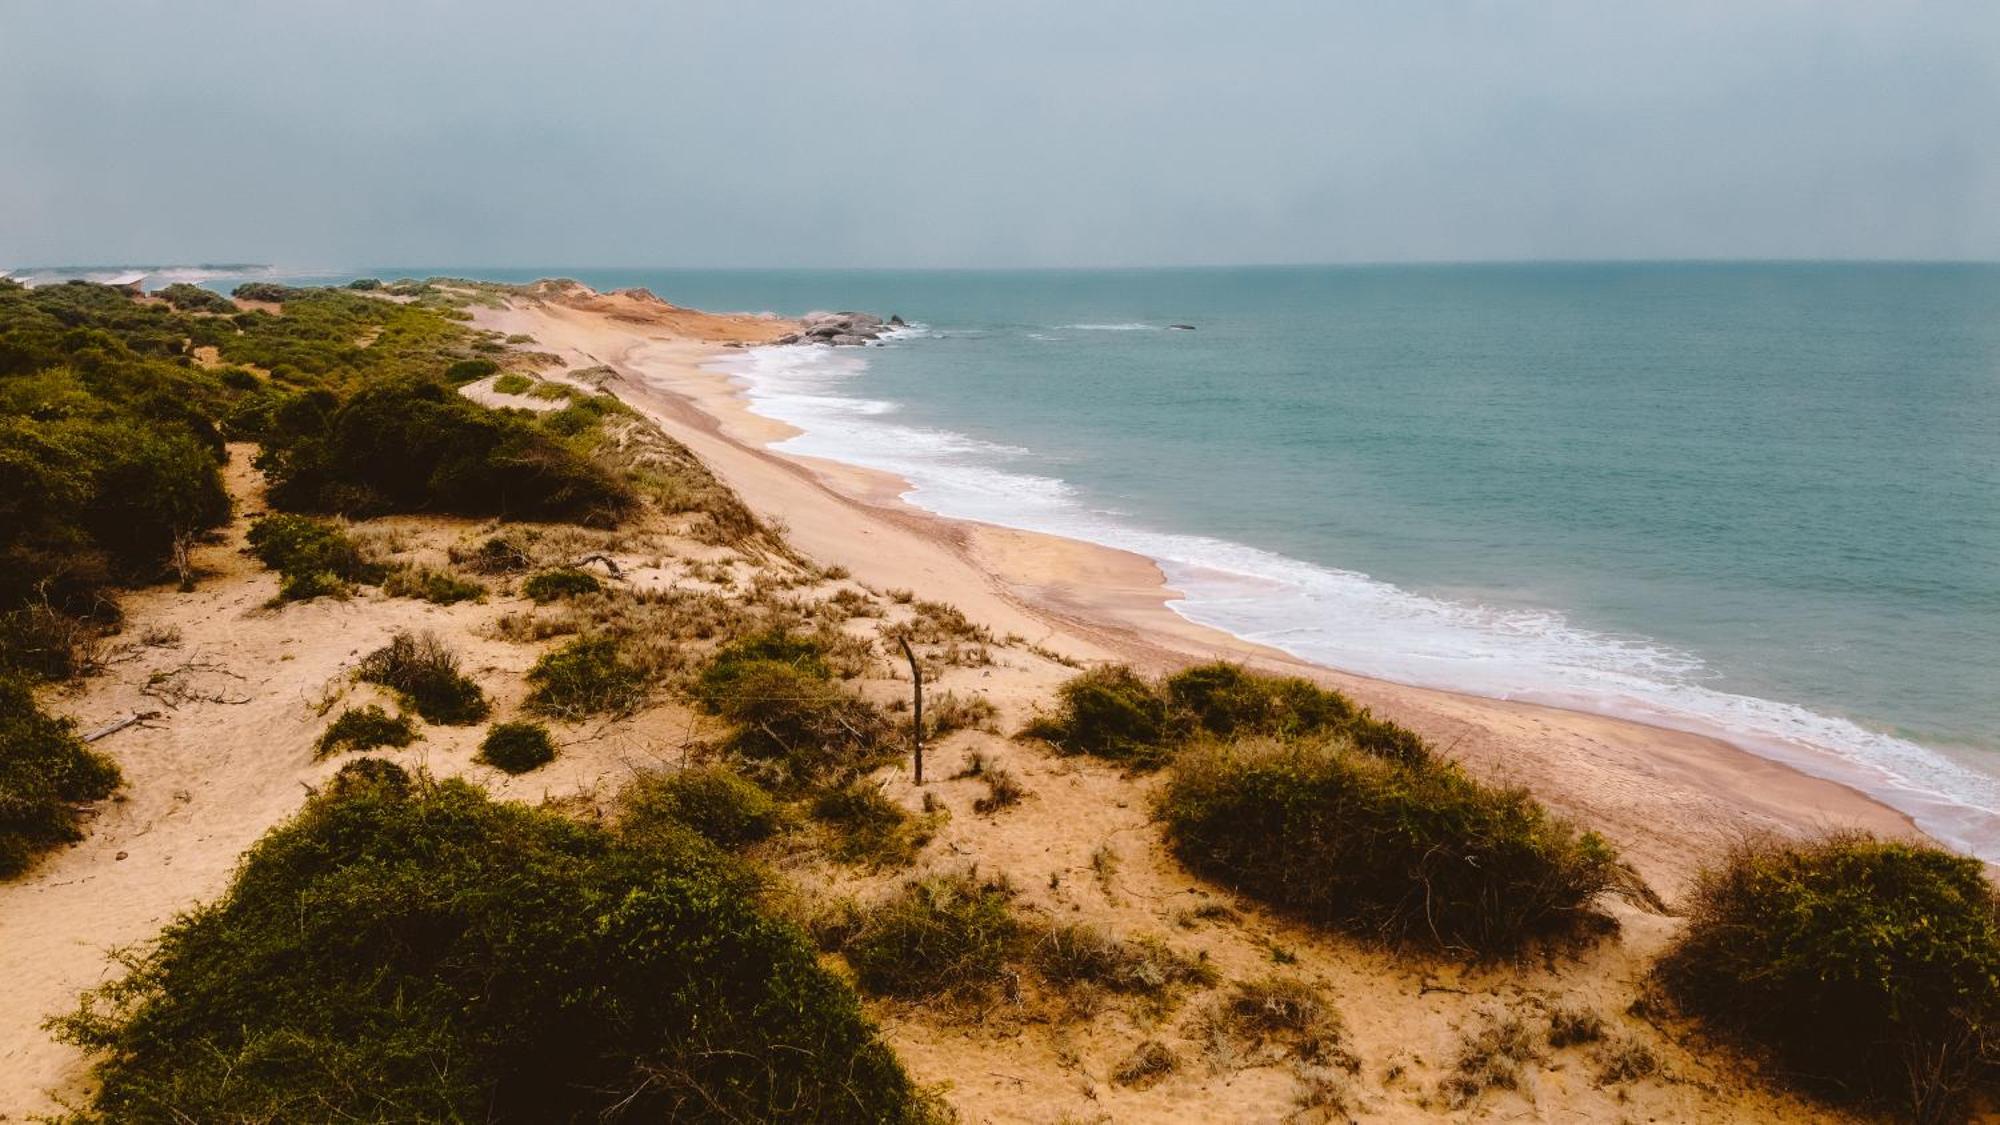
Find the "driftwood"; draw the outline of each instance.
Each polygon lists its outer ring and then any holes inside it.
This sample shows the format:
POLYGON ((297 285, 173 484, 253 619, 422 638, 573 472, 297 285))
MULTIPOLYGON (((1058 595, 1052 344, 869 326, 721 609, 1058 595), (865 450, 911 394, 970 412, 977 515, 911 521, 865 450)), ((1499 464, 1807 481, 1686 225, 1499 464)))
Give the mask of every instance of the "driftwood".
POLYGON ((615 578, 623 578, 622 570, 614 559, 602 553, 592 553, 584 555, 570 564, 570 569, 579 569, 592 562, 599 562, 603 564, 611 576, 615 578))
POLYGON ((82 740, 87 743, 95 742, 128 727, 160 717, 161 712, 155 711, 136 712, 124 718, 114 721, 83 735, 82 740))

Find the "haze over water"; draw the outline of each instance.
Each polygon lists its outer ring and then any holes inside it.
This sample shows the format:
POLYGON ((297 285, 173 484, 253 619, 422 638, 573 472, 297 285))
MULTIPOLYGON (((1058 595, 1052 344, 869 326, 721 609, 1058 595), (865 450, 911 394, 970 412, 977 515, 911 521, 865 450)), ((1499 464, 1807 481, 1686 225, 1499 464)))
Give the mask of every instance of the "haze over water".
POLYGON ((679 304, 736 309, 857 308, 902 315, 922 328, 882 349, 764 349, 731 362, 760 409, 807 430, 787 448, 895 470, 914 482, 913 502, 946 514, 1063 533, 1137 550, 1161 561, 1186 616, 1336 667, 1413 683, 1570 705, 1719 734, 1884 797, 1948 840, 2000 858, 2000 729, 2000 266, 1606 264, 1011 272, 581 271, 597 287, 644 285, 679 304))

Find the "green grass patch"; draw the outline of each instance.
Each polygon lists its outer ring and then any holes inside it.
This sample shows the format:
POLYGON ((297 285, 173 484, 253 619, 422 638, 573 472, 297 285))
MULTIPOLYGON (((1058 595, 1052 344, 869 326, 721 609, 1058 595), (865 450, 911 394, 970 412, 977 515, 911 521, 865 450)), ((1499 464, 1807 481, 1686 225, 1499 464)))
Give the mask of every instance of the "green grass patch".
POLYGON ((442 640, 432 633, 417 634, 402 630, 394 635, 389 644, 363 657, 357 672, 360 679, 389 688, 402 696, 425 721, 440 725, 469 725, 483 720, 491 709, 480 687, 459 672, 459 659, 442 640))
POLYGON ((413 723, 403 714, 390 715, 377 705, 369 705, 361 708, 348 707, 331 723, 316 743, 316 757, 324 758, 341 752, 364 751, 383 747, 402 748, 418 740, 419 735, 413 723))
POLYGON ((819 965, 803 933, 756 905, 756 880, 731 859, 685 834, 663 850, 542 810, 492 800, 470 784, 410 775, 383 761, 363 758, 249 851, 225 896, 172 922, 149 949, 127 957, 127 975, 90 993, 58 1032, 95 1055, 97 1084, 76 1122, 295 1121, 919 1122, 935 1117, 843 984, 819 965))
POLYGON ((859 777, 841 786, 822 791, 811 801, 812 816, 828 827, 828 851, 839 860, 880 868, 908 865, 932 836, 935 822, 928 816, 915 817, 882 793, 879 786, 859 777))
POLYGON ((511 395, 526 394, 536 383, 531 377, 518 373, 507 373, 498 377, 493 384, 493 389, 499 393, 511 395))
POLYGON ((1894 1109, 1921 1123, 1962 1120, 1973 1089, 1992 1083, 1991 1044, 2000 1038, 2000 907, 1978 860, 1913 842, 1839 833, 1803 843, 1766 839, 1739 844, 1722 863, 1702 873, 1687 900, 1687 928, 1657 966, 1656 978, 1675 1003, 1716 1031, 1770 1057, 1780 1071, 1805 1088, 1844 1101, 1894 1109))
POLYGON ((1172 849, 1193 870, 1310 921, 1386 942, 1480 957, 1509 955, 1538 940, 1579 937, 1601 931, 1606 921, 1595 904, 1623 878, 1614 851, 1600 838, 1554 817, 1524 790, 1480 783, 1451 762, 1428 758, 1407 762, 1362 751, 1342 734, 1284 742, 1267 738, 1197 746, 1177 756, 1159 805, 1172 849))
POLYGON ((887 717, 878 709, 835 685, 826 653, 815 639, 771 632, 740 640, 717 651, 702 668, 692 686, 697 702, 736 726, 728 744, 757 776, 783 789, 828 781, 838 785, 886 761, 896 753, 894 731, 887 717))

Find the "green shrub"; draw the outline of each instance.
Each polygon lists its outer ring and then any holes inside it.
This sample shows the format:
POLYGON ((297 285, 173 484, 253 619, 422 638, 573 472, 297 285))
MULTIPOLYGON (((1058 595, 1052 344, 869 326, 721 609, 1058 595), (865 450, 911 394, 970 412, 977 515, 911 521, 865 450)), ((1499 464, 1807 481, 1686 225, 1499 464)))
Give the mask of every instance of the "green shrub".
POLYGON ((239 285, 232 291, 233 295, 244 300, 275 303, 282 303, 291 298, 297 291, 289 287, 269 282, 246 282, 239 285))
POLYGON ((498 364, 492 360, 483 358, 472 358, 453 363, 445 372, 446 381, 455 384, 469 383, 493 374, 498 371, 498 364))
POLYGON ((435 634, 401 631, 394 634, 389 644, 363 657, 357 673, 362 680, 387 687, 403 696, 425 721, 440 725, 469 725, 484 719, 491 708, 480 688, 460 673, 458 658, 435 634))
POLYGON ((0 676, 0 878, 15 876, 27 868, 38 851, 81 838, 75 804, 107 797, 120 783, 119 771, 110 759, 88 748, 76 735, 73 722, 48 716, 40 708, 27 685, 16 679, 0 676))
POLYGON ((266 566, 281 572, 280 600, 302 600, 324 595, 346 596, 354 583, 377 583, 383 581, 385 568, 367 559, 352 538, 332 523, 303 516, 271 513, 254 521, 248 533, 249 550, 266 566))
POLYGON ((487 592, 485 587, 478 582, 462 578, 454 574, 425 567, 404 566, 389 573, 382 583, 385 594, 396 597, 408 597, 442 605, 449 605, 483 598, 487 592))
POLYGON ((740 639, 717 650, 703 667, 696 684, 696 696, 709 710, 720 712, 727 706, 728 697, 738 693, 738 681, 746 674, 761 671, 760 665, 784 664, 813 679, 829 680, 833 674, 819 643, 811 637, 792 635, 780 630, 771 630, 740 639))
POLYGON ((641 671, 622 659, 617 640, 603 636, 581 636, 542 656, 527 674, 532 688, 526 705, 537 713, 572 718, 604 713, 623 714, 635 709, 644 697, 645 678, 641 671))
POLYGON ((1122 942, 1091 926, 1072 924, 1052 926, 1038 941, 1033 952, 1033 964, 1044 979, 1063 988, 1087 983, 1115 992, 1161 996, 1182 985, 1212 986, 1218 977, 1207 961, 1191 959, 1172 951, 1164 942, 1151 938, 1122 942))
POLYGON ((521 593, 539 605, 568 598, 601 592, 603 586, 596 577, 586 572, 573 569, 560 569, 536 573, 523 581, 521 593))
POLYGON ((392 716, 375 704, 360 708, 349 707, 342 712, 321 736, 316 745, 316 756, 321 758, 345 751, 364 751, 386 746, 398 748, 408 746, 419 737, 414 725, 406 716, 400 714, 392 716))
POLYGON ((507 722, 494 725, 482 741, 477 760, 510 774, 519 774, 533 770, 553 760, 556 750, 547 729, 540 724, 529 722, 507 722))
POLYGON ((178 282, 154 291, 151 295, 165 301, 179 311, 233 314, 237 311, 235 304, 226 297, 213 291, 193 284, 178 282))
POLYGON ((377 278, 358 278, 348 283, 347 288, 352 290, 367 291, 381 290, 384 284, 377 278))
POLYGON ((1158 766, 1177 737, 1171 728, 1168 707, 1151 685, 1125 666, 1111 666, 1090 670, 1066 682, 1059 690, 1059 713, 1031 725, 1026 733, 1047 740, 1065 753, 1082 753, 1129 762, 1136 766, 1158 766))
POLYGON ((819 966, 803 932, 760 911, 743 868, 687 834, 671 852, 633 850, 606 830, 518 804, 494 802, 468 783, 413 777, 380 760, 362 759, 248 852, 227 895, 174 921, 124 978, 95 991, 58 1028, 65 1039, 95 1052, 97 1086, 77 1121, 134 1123, 287 1121, 922 1122, 932 1113, 841 981, 819 966))
POLYGON ((1011 908, 1012 890, 1001 882, 982 882, 969 873, 929 877, 906 884, 898 896, 870 910, 844 952, 863 989, 876 994, 914 1000, 943 996, 970 998, 987 992, 1005 978, 1022 930, 1011 908))
POLYGON ((1430 758, 1412 764, 1359 751, 1344 735, 1286 742, 1263 740, 1195 747, 1177 757, 1160 806, 1174 852, 1195 871, 1308 920, 1401 945, 1415 945, 1480 956, 1510 955, 1536 939, 1578 935, 1604 923, 1594 904, 1621 878, 1613 850, 1599 838, 1553 817, 1524 790, 1490 786, 1472 779, 1454 764, 1430 758))
POLYGON ((879 786, 859 777, 842 786, 823 791, 813 799, 812 816, 829 826, 831 837, 828 849, 839 860, 876 866, 898 866, 910 863, 932 834, 932 821, 914 817, 882 793, 879 786))
POLYGON ((442 383, 405 379, 368 384, 345 398, 325 392, 305 391, 280 408, 257 464, 267 472, 273 504, 285 509, 364 515, 416 510, 522 519, 566 520, 601 526, 613 524, 633 510, 634 497, 625 485, 516 412, 488 410, 442 383))
POLYGON ((1343 732, 1363 751, 1412 763, 1430 758, 1430 751, 1418 735, 1393 723, 1376 719, 1341 694, 1296 677, 1279 677, 1252 673, 1237 665, 1219 662, 1189 667, 1155 686, 1121 665, 1084 672, 1061 687, 1057 712, 1032 723, 1022 734, 1048 741, 1066 753, 1084 753, 1124 761, 1138 768, 1158 767, 1186 744, 1205 735, 1220 738, 1265 735, 1288 739, 1343 732))
POLYGON ((628 829, 663 821, 683 824, 714 844, 727 848, 738 848, 770 838, 782 824, 782 811, 774 798, 755 783, 725 766, 691 766, 675 772, 646 774, 626 787, 620 798, 623 804, 621 824, 628 829))
POLYGON ((521 395, 529 391, 534 385, 534 380, 525 375, 517 373, 508 373, 498 377, 493 384, 493 389, 497 392, 510 395, 521 395))
POLYGON ((1719 866, 1703 872, 1688 898, 1686 930, 1657 966, 1656 977, 1673 1000, 1714 1029, 1768 1054, 1784 1072, 1811 1090, 1840 1098, 1898 1108, 1920 1123, 1962 1119, 1970 1087, 1992 1078, 1990 1049, 2000 1028, 2000 920, 1994 892, 1977 860, 1918 843, 1842 833, 1807 842, 1753 841, 1738 845, 1719 866))

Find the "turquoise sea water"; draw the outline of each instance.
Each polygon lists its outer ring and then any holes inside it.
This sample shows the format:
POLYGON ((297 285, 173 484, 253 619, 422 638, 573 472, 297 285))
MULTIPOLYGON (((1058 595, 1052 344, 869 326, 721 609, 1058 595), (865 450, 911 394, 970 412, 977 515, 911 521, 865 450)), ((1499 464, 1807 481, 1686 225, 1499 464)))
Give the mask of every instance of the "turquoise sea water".
POLYGON ((791 448, 895 470, 914 482, 913 502, 947 514, 1076 535, 1153 555, 1183 594, 1184 615, 1337 667, 1414 683, 1558 703, 1714 733, 1885 797, 1949 840, 2000 859, 2000 266, 1602 264, 1037 272, 512 271, 508 278, 566 272, 600 288, 643 284, 673 302, 717 309, 855 308, 903 315, 917 327, 882 348, 757 350, 728 362, 759 408, 805 429, 791 448))

